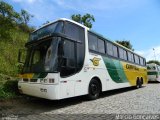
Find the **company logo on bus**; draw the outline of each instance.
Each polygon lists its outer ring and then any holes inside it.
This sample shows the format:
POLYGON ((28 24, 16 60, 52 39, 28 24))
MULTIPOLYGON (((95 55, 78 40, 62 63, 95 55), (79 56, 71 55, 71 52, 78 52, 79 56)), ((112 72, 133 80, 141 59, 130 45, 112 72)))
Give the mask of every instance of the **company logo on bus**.
POLYGON ((139 68, 134 65, 126 64, 126 69, 135 70, 139 71, 139 68))
POLYGON ((102 59, 94 57, 93 59, 90 59, 92 62, 94 66, 99 66, 99 61, 102 59))

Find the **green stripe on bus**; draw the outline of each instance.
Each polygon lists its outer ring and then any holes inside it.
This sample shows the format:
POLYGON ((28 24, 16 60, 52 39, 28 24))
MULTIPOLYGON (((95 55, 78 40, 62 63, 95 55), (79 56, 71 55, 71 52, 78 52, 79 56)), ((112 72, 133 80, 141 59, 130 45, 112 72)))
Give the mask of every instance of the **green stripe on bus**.
POLYGON ((109 74, 113 81, 115 81, 117 83, 121 83, 128 82, 127 78, 124 72, 122 64, 121 65, 120 61, 111 59, 112 58, 104 57, 103 58, 104 62, 109 74))
POLYGON ((160 72, 147 72, 148 75, 160 75, 160 72))

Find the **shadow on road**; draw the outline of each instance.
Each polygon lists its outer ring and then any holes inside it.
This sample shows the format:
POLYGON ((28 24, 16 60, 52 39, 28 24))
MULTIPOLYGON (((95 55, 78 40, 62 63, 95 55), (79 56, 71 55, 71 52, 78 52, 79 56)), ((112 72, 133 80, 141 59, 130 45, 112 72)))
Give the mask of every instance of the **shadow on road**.
MULTIPOLYGON (((15 114, 38 114, 51 111, 57 110, 62 108, 66 108, 68 106, 76 105, 81 103, 84 102, 88 101, 86 96, 83 96, 71 98, 60 100, 49 100, 37 98, 31 97, 25 97, 27 96, 21 98, 21 99, 9 101, 8 102, 4 102, 0 103, 0 112, 4 113, 13 112, 15 114)), ((129 88, 125 88, 114 90, 112 90, 104 92, 100 95, 100 99, 103 98, 108 97, 113 95, 122 94, 122 93, 131 91, 136 90, 134 87, 127 87, 129 88)))
MULTIPOLYGON (((134 91, 132 90, 137 90, 137 88, 135 87, 129 87, 125 88, 117 89, 114 90, 106 91, 102 93, 101 94, 100 98, 108 97, 114 95, 121 94, 125 92, 134 91)), ((143 87, 139 89, 142 89, 146 86, 141 86, 143 87)))
POLYGON ((156 81, 149 81, 148 84, 159 84, 160 82, 156 81))

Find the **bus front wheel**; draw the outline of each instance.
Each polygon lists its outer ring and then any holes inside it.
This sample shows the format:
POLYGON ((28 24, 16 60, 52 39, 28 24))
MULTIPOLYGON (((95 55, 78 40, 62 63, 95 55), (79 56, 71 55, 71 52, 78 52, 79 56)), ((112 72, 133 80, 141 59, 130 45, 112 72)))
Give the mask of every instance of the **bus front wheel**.
POLYGON ((90 81, 88 92, 89 90, 88 94, 88 98, 91 100, 94 100, 98 98, 101 90, 99 89, 101 89, 100 84, 98 81, 99 80, 93 79, 90 81))

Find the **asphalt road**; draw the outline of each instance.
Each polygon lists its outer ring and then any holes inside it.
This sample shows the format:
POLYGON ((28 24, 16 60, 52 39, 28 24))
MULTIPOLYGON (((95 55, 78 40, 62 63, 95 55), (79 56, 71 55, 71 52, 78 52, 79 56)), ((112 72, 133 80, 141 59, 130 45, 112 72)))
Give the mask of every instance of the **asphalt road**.
MULTIPOLYGON (((57 119, 75 119, 79 118, 84 120, 85 118, 90 119, 119 119, 121 118, 116 118, 116 115, 125 115, 125 114, 129 115, 135 114, 133 115, 142 114, 150 115, 152 114, 156 119, 160 119, 160 116, 156 116, 156 114, 160 114, 160 83, 149 83, 148 85, 143 87, 139 89, 131 88, 133 87, 129 88, 120 89, 109 91, 102 93, 99 99, 91 101, 86 100, 86 97, 84 96, 67 99, 58 101, 53 101, 37 98, 27 98, 29 97, 22 98, 15 100, 4 101, 0 101, 0 111, 1 115, 0 117, 3 119, 8 118, 32 120, 57 119)), ((134 116, 130 116, 128 117, 132 117, 134 116)))

